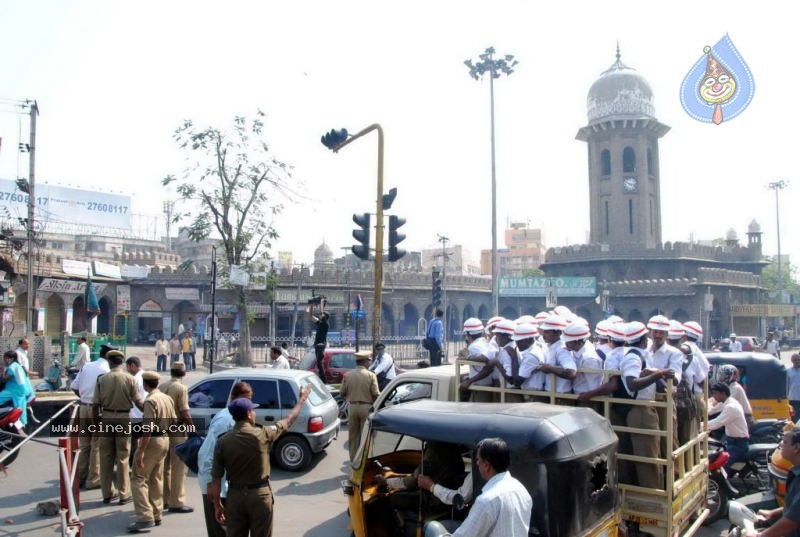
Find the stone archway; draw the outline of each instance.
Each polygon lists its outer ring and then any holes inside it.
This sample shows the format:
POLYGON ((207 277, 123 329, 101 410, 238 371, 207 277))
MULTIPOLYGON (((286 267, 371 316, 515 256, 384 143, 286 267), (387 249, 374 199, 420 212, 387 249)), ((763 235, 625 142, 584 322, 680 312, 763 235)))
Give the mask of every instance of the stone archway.
POLYGON ((469 318, 475 317, 474 307, 470 304, 466 304, 464 307, 462 314, 462 325, 465 320, 469 318))
POLYGON ((398 325, 398 336, 417 336, 417 328, 420 317, 419 312, 415 305, 411 303, 406 303, 403 307, 403 316, 398 325))
POLYGON ((517 310, 509 306, 507 306, 501 311, 500 315, 505 318, 508 319, 515 319, 518 317, 517 310))
POLYGON ((490 310, 488 306, 484 304, 481 304, 478 309, 478 318, 485 324, 490 318, 490 310))
POLYGON ((65 308, 64 301, 57 293, 52 293, 46 300, 44 305, 45 309, 45 322, 44 331, 49 336, 53 336, 59 334, 65 327, 64 313, 65 308))
POLYGON ((395 336, 394 329, 395 316, 391 306, 384 301, 381 305, 381 335, 389 337, 395 336))
POLYGON ((448 305, 446 316, 447 328, 445 332, 445 336, 447 340, 451 340, 462 330, 462 322, 460 319, 458 308, 452 303, 448 305))
POLYGON ((632 322, 636 321, 640 322, 644 322, 644 319, 642 313, 637 309, 633 309, 629 314, 627 320, 628 322, 632 322))
POLYGON ((87 331, 89 326, 84 298, 82 295, 78 295, 72 302, 73 313, 73 317, 71 331, 73 334, 87 331))
POLYGON ((690 318, 687 312, 684 309, 680 308, 675 310, 672 315, 672 319, 682 323, 689 322, 690 318))
POLYGON ((103 295, 98 302, 100 311, 97 317, 97 334, 110 334, 112 330, 111 329, 112 307, 110 299, 103 295))

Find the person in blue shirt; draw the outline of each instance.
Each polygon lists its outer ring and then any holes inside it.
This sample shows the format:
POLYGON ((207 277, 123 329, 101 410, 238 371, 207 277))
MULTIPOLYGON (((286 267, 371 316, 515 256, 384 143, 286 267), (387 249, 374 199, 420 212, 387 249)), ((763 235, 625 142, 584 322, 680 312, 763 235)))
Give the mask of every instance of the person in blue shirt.
POLYGON ((426 334, 428 341, 428 349, 430 357, 430 366, 439 366, 442 362, 442 352, 444 336, 444 329, 442 319, 444 315, 443 311, 437 308, 435 311, 435 316, 429 325, 426 334))
MULTIPOLYGON (((206 436, 198 453, 198 481, 201 491, 208 537, 226 537, 226 531, 215 518, 214 505, 208 495, 208 484, 212 481, 211 472, 213 464, 214 453, 218 438, 227 432, 234 428, 235 422, 227 407, 215 414, 207 429, 206 436)), ((233 386, 229 402, 242 397, 252 399, 253 394, 251 386, 245 382, 237 382, 233 386)), ((227 480, 222 480, 221 495, 223 499, 227 496, 227 480)))
POLYGON ((1 375, 6 384, 0 394, 0 406, 10 402, 14 408, 19 408, 24 411, 19 421, 24 425, 27 425, 27 410, 28 399, 32 392, 29 380, 24 369, 18 362, 18 357, 16 351, 8 351, 3 355, 4 367, 1 375))

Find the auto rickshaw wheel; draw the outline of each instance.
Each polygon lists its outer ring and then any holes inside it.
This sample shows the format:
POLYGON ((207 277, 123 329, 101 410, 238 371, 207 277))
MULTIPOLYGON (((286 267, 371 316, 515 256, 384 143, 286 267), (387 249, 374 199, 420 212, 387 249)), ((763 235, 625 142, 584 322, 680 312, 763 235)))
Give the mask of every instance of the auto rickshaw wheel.
POLYGON ((728 505, 729 499, 725 487, 716 481, 715 476, 710 476, 708 480, 706 500, 706 505, 709 510, 709 514, 703 523, 704 527, 710 525, 727 515, 728 505))

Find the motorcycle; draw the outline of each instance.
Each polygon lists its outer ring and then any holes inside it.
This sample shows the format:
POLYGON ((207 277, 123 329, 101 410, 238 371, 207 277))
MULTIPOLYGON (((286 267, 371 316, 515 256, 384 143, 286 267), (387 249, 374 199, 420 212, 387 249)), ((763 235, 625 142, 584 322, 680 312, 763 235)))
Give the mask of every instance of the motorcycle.
POLYGON ((789 419, 782 419, 769 418, 756 420, 749 432, 750 437, 749 444, 780 443, 783 437, 785 427, 789 424, 789 419))
POLYGON ((349 402, 341 395, 341 391, 337 388, 331 385, 326 385, 327 389, 332 396, 336 402, 339 410, 339 417, 343 424, 348 421, 349 409, 349 402))
POLYGON ((709 444, 709 464, 708 468, 709 476, 707 490, 706 503, 709 510, 709 514, 705 520, 704 525, 710 525, 727 515, 729 507, 730 498, 737 497, 739 493, 730 483, 725 466, 729 460, 730 456, 721 445, 715 445, 709 444))
POLYGON ((0 408, 0 468, 9 466, 18 457, 19 449, 4 459, 4 453, 11 450, 19 444, 23 440, 24 432, 20 419, 25 409, 5 407, 0 408))

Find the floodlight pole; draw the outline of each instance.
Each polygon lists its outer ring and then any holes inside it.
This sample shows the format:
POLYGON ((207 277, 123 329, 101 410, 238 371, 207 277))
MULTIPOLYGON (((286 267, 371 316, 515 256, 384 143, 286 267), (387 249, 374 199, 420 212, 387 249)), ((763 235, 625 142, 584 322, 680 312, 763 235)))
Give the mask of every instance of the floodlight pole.
POLYGON ((383 178, 384 156, 384 134, 381 126, 375 123, 353 135, 337 146, 332 149, 336 153, 343 147, 374 130, 378 131, 378 158, 377 181, 376 214, 376 233, 374 263, 374 299, 372 311, 372 339, 374 344, 380 340, 381 332, 382 293, 383 273, 383 178))

